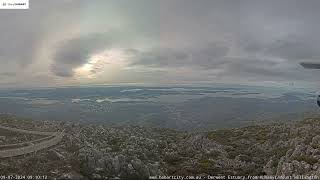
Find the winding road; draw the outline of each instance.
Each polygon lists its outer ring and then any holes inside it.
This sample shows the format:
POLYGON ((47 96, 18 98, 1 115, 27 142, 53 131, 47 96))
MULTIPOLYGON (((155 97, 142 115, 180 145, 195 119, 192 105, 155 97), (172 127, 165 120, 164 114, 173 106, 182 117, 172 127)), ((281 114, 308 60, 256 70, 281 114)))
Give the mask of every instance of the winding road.
POLYGON ((19 147, 17 148, 12 148, 4 150, 0 150, 0 158, 5 158, 19 156, 34 152, 39 151, 43 149, 51 147, 59 143, 62 139, 64 135, 64 132, 44 132, 25 130, 16 128, 8 127, 0 125, 0 128, 15 132, 28 134, 43 135, 49 136, 48 137, 28 142, 24 142, 15 144, 4 145, 3 147, 19 147), (23 146, 21 147, 18 146, 23 146))

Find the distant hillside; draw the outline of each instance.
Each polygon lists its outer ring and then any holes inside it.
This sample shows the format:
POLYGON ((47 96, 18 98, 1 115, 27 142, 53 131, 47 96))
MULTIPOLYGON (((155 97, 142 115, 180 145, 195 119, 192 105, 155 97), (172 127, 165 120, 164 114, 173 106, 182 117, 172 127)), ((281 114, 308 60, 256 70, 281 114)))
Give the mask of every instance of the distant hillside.
POLYGON ((303 118, 303 114, 311 113, 315 114, 320 112, 316 102, 317 97, 316 94, 308 91, 299 91, 277 88, 268 88, 244 86, 226 87, 228 86, 196 87, 136 87, 125 86, 121 87, 76 87, 45 89, 21 90, 0 90, 0 112, 12 113, 19 116, 31 118, 37 120, 72 121, 77 123, 98 124, 108 126, 121 126, 126 125, 163 128, 170 128, 185 131, 200 131, 227 128, 235 128, 270 122, 275 119, 279 121, 288 121, 299 120, 303 118))

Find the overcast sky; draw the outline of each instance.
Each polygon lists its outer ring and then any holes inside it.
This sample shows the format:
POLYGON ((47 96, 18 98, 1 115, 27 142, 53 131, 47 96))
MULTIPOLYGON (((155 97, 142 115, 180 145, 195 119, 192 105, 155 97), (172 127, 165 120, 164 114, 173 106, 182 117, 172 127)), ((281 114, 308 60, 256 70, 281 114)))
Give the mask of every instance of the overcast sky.
POLYGON ((320 80, 320 70, 313 70, 303 69, 298 63, 302 61, 320 61, 320 10, 320 0, 260 0, 158 0, 92 0, 88 1, 74 0, 30 0, 30 10, 0 10, 1 31, 0 36, 0 87, 23 86, 42 86, 128 83, 149 84, 157 84, 234 83, 260 85, 280 85, 293 83, 297 86, 314 85, 318 84, 320 80))

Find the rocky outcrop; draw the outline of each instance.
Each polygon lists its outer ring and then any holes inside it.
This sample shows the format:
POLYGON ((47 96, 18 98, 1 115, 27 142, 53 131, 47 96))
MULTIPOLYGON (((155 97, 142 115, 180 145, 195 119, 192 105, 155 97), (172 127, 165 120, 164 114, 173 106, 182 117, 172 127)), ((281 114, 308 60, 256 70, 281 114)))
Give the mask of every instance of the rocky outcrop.
MULTIPOLYGON (((63 179, 147 179, 151 176, 162 175, 266 175, 320 175, 320 119, 307 119, 303 121, 292 123, 254 126, 207 132, 191 133, 172 130, 132 126, 112 127, 66 123, 61 124, 51 123, 46 123, 42 126, 37 125, 37 130, 46 129, 66 129, 61 141, 51 148, 24 156, 24 158, 17 158, 13 161, 9 159, 3 159, 0 163, 1 172, 9 174, 13 172, 20 174, 39 174, 38 169, 54 178, 63 179)), ((29 122, 29 127, 34 127, 29 122)))

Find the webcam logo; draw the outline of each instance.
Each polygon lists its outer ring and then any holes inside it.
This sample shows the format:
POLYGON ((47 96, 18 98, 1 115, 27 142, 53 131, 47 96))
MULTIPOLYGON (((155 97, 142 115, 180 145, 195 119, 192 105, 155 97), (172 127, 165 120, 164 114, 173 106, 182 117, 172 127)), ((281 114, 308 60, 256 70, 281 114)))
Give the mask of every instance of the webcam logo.
POLYGON ((0 0, 0 9, 29 9, 29 0, 0 0))

